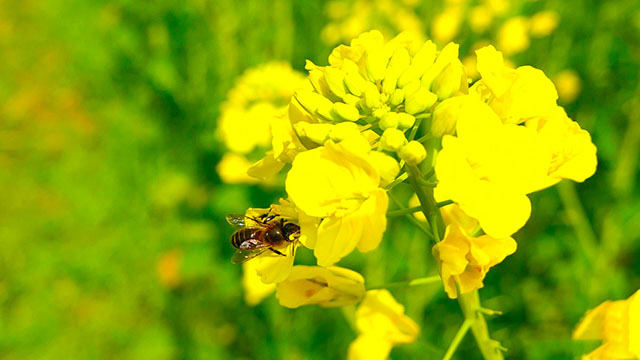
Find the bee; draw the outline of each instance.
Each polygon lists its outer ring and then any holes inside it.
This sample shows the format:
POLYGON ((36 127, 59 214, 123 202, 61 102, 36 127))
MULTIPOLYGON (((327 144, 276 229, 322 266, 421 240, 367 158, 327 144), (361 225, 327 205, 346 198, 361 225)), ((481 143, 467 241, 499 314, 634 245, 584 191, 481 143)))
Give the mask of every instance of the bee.
POLYGON ((287 256, 274 247, 281 245, 286 242, 293 242, 299 237, 300 231, 300 227, 295 223, 286 221, 278 215, 266 213, 261 215, 256 218, 238 214, 231 214, 226 216, 226 221, 237 229, 231 236, 231 245, 237 250, 232 257, 232 263, 239 264, 247 261, 267 251, 270 251, 281 256, 287 256))

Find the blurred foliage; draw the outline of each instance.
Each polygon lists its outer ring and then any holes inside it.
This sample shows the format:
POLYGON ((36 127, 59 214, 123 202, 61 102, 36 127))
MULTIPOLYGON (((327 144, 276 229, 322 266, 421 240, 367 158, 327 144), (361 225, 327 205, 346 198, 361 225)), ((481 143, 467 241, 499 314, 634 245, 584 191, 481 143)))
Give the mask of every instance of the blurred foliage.
MULTIPOLYGON (((331 48, 322 42, 322 30, 331 20, 326 1, 235 1, 227 0, 95 1, 28 0, 0 2, 0 306, 0 359, 310 359, 343 358, 355 334, 340 309, 303 308, 293 311, 280 307, 272 297, 254 308, 243 304, 240 267, 228 262, 233 250, 227 242, 232 229, 224 223, 224 215, 270 204, 283 195, 283 189, 221 184, 214 169, 225 150, 213 137, 220 106, 236 77, 251 67, 273 60, 285 61, 301 72, 306 58, 323 65, 331 48)), ((486 306, 504 311, 504 315, 490 320, 491 332, 509 348, 509 358, 546 359, 572 358, 595 345, 569 341, 571 330, 586 310, 607 299, 624 299, 640 286, 640 190, 637 184, 640 143, 640 7, 636 1, 555 1, 514 2, 504 17, 554 10, 561 18, 556 30, 547 37, 532 38, 528 49, 511 57, 514 64, 532 64, 553 77, 567 69, 578 75, 582 89, 574 101, 564 104, 569 114, 591 133, 598 148, 599 171, 584 184, 567 184, 532 195, 534 213, 528 225, 516 236, 520 249, 489 274, 481 294, 486 306)), ((352 255, 343 263, 363 273, 369 284, 378 284, 436 273, 427 243, 415 240, 417 232, 407 221, 393 220, 382 247, 370 256, 352 255)), ((392 350, 393 358, 441 358, 462 319, 456 304, 434 286, 393 291, 423 329, 418 342, 392 350)), ((405 3, 428 28, 446 5, 436 1, 405 3)), ((463 25, 454 40, 460 42, 462 53, 470 54, 476 41, 486 39, 463 25)), ((470 335, 462 343, 457 356, 468 359, 480 357, 470 335)), ((498 24, 493 25, 487 38, 495 36, 498 24)), ((312 258, 301 254, 302 263, 312 258)))

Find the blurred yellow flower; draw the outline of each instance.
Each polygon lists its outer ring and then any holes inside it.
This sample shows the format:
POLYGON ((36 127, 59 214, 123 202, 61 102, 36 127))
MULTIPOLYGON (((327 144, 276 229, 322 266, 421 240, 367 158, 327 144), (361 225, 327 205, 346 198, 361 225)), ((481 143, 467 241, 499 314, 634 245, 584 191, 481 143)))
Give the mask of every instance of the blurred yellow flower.
POLYGON ((505 66, 502 54, 492 46, 488 46, 476 51, 477 57, 477 68, 482 77, 473 87, 488 100, 488 103, 500 117, 504 123, 519 124, 533 117, 540 117, 553 114, 557 106, 556 102, 558 95, 554 85, 541 70, 528 66, 521 66, 516 69, 512 69, 505 66), (488 89, 488 93, 484 95, 484 88, 488 89))
POLYGON ((301 306, 314 304, 324 307, 337 307, 355 304, 365 296, 364 278, 356 272, 348 269, 333 266, 327 268, 315 266, 294 266, 290 275, 285 281, 278 283, 276 290, 276 296, 282 306, 289 308, 296 308, 301 306))
POLYGON ((602 340, 603 344, 592 352, 582 357, 586 360, 596 360, 605 359, 609 360, 636 359, 640 358, 640 289, 626 300, 612 301, 606 301, 588 312, 578 325, 573 334, 573 339, 582 340, 602 340))
POLYGON ((508 56, 519 53, 527 49, 530 43, 529 36, 529 21, 526 17, 518 16, 509 19, 505 22, 502 25, 498 31, 497 38, 498 47, 508 56))
POLYGON ((404 307, 395 300, 388 290, 369 290, 356 311, 356 324, 359 334, 358 338, 349 346, 348 360, 355 360, 386 359, 394 345, 402 343, 410 343, 416 340, 420 328, 413 320, 404 314, 404 307))
POLYGON ((182 279, 180 275, 180 268, 183 262, 183 253, 178 249, 172 249, 163 254, 161 258, 158 260, 156 268, 158 277, 161 283, 166 289, 171 290, 176 288, 182 283, 182 279))
POLYGON ((216 167, 216 170, 223 182, 228 183, 253 183, 257 182, 257 179, 248 175, 247 172, 252 165, 243 154, 242 155, 231 153, 225 153, 216 167))
POLYGON ((243 273, 242 282, 244 293, 244 298, 246 303, 251 306, 255 306, 274 291, 276 286, 274 283, 266 284, 262 281, 260 276, 257 274, 256 269, 257 262, 253 261, 249 261, 242 264, 243 273))
POLYGON ((462 9, 457 6, 452 6, 447 8, 433 19, 431 27, 431 32, 433 39, 442 44, 450 41, 458 34, 462 19, 462 9))
MULTIPOLYGON (((286 63, 272 62, 248 70, 237 80, 235 85, 229 92, 226 100, 221 106, 221 114, 217 125, 216 134, 230 152, 239 155, 248 155, 257 148, 265 149, 283 142, 282 138, 283 126, 286 133, 289 122, 287 118, 287 105, 295 90, 303 85, 305 79, 303 75, 295 71, 286 63)), ((240 163, 237 157, 231 162, 230 158, 226 158, 227 163, 218 167, 222 180, 228 179, 233 182, 251 182, 250 178, 241 176, 238 172, 232 171, 231 166, 238 170, 240 163)), ((275 159, 281 154, 276 154, 275 159)))
MULTIPOLYGON (((286 189, 291 199, 300 210, 310 216, 320 219, 314 244, 306 243, 313 249, 319 265, 330 266, 351 252, 356 246, 363 252, 374 250, 379 244, 386 226, 386 213, 388 206, 387 193, 379 187, 380 179, 378 172, 372 164, 365 149, 347 146, 344 142, 336 144, 328 140, 324 146, 298 154, 286 178, 286 189)), ((303 232, 308 230, 301 223, 303 232)))
POLYGON ((552 10, 548 10, 544 11, 541 11, 533 15, 530 20, 530 34, 534 37, 544 37, 550 35, 556 28, 560 20, 558 13, 552 10))
POLYGON ((491 267, 503 261, 505 257, 512 254, 516 251, 517 245, 512 237, 494 238, 488 235, 472 238, 460 223, 452 222, 446 226, 444 238, 433 247, 433 253, 439 264, 440 273, 446 292, 450 298, 457 298, 459 292, 463 294, 482 288, 484 278, 491 267))
POLYGON ((493 13, 490 8, 484 5, 477 5, 472 8, 469 15, 469 23, 472 31, 479 34, 484 32, 488 29, 492 22, 493 18, 493 13))
POLYGON ((562 71, 555 76, 554 81, 555 85, 557 89, 560 101, 564 103, 570 103, 574 101, 577 97, 581 91, 582 83, 580 78, 575 71, 568 69, 562 71))

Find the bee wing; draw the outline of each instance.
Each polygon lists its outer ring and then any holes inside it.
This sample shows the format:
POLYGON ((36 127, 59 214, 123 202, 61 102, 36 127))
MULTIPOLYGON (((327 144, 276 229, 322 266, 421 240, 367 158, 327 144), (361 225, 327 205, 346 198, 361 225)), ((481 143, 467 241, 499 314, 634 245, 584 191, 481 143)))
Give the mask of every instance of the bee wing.
POLYGON ((235 228, 253 228, 260 227, 260 221, 251 217, 248 217, 244 215, 238 214, 230 214, 226 216, 227 222, 235 228))
POLYGON ((263 248, 251 249, 240 249, 235 252, 230 261, 235 264, 240 264, 252 259, 263 253, 269 249, 268 247, 261 247, 263 248))

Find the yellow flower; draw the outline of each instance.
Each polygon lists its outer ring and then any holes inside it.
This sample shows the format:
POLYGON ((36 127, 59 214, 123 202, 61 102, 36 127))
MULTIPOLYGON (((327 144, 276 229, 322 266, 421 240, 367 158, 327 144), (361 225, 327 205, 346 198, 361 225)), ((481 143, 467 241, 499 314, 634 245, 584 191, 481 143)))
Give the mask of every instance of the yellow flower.
MULTIPOLYGON (((500 238, 494 238, 488 235, 477 237, 471 237, 461 224, 454 221, 447 224, 444 239, 433 247, 433 253, 439 264, 440 274, 444 284, 445 290, 450 298, 457 298, 459 292, 463 294, 482 288, 484 277, 491 267, 503 261, 506 256, 510 255, 516 251, 517 245, 514 239, 510 237, 500 238)), ((448 220, 452 220, 451 216, 448 220)))
POLYGON ((584 340, 602 340, 603 344, 592 352, 582 357, 587 360, 607 359, 616 360, 640 358, 640 289, 626 300, 612 301, 606 301, 588 312, 578 325, 573 334, 573 339, 584 340))
POLYGON ((448 8, 443 12, 436 16, 432 23, 431 30, 432 35, 435 40, 440 43, 445 43, 451 40, 458 34, 462 17, 462 10, 457 6, 453 6, 448 8))
POLYGON ((339 267, 330 267, 326 268, 315 266, 295 266, 290 275, 286 280, 278 284, 276 288, 276 296, 282 306, 289 308, 296 308, 305 305, 315 304, 324 307, 337 307, 355 304, 363 298, 365 293, 364 278, 359 274, 351 270, 339 267))
POLYGON ((529 26, 529 21, 525 17, 520 16, 509 19, 505 22, 498 31, 497 40, 499 47, 505 54, 510 55, 522 52, 528 48, 530 43, 528 34, 529 26))
POLYGON ((473 32, 478 33, 484 33, 489 27, 493 19, 493 14, 490 8, 483 5, 473 6, 469 15, 469 20, 470 26, 473 32))
MULTIPOLYGON (((344 142, 336 144, 328 140, 324 146, 298 154, 286 178, 286 189, 291 199, 304 214, 318 219, 317 231, 314 242, 305 244, 313 248, 319 265, 330 266, 351 252, 357 246, 360 251, 365 252, 373 250, 379 245, 386 226, 386 213, 388 206, 388 198, 386 192, 379 187, 380 177, 377 170, 371 163, 366 150, 361 147, 349 146, 344 142)), ((303 233, 310 230, 305 224, 301 224, 303 233)))
POLYGON ((544 143, 533 129, 511 124, 503 124, 490 107, 474 96, 468 94, 460 108, 456 125, 457 137, 445 135, 442 142, 443 149, 437 156, 435 167, 438 183, 435 192, 437 201, 452 200, 459 204, 463 211, 473 218, 478 219, 485 232, 497 238, 503 238, 511 235, 525 224, 530 215, 531 206, 526 194, 539 189, 542 182, 546 181, 551 157, 551 150, 544 147, 544 143))
POLYGON ((556 28, 559 22, 559 17, 558 13, 552 10, 546 10, 534 14, 530 20, 530 32, 532 36, 537 37, 542 37, 550 35, 556 28))
POLYGON ((488 98, 488 103, 500 117, 504 123, 519 124, 533 117, 547 116, 555 111, 558 95, 554 85, 541 70, 528 66, 521 66, 516 69, 512 69, 505 66, 502 54, 492 46, 487 46, 477 51, 477 69, 483 78, 473 86, 478 92, 483 93, 484 88, 488 89, 488 94, 482 94, 488 98))
POLYGON ((562 179, 569 179, 574 181, 581 182, 595 174, 597 164, 596 149, 588 132, 580 128, 579 124, 569 118, 561 107, 557 107, 555 112, 551 117, 534 119, 526 121, 526 126, 536 130, 539 138, 543 141, 543 146, 551 152, 552 158, 547 173, 547 178, 538 185, 542 189, 553 185, 562 179))
POLYGON ((251 166, 251 163, 247 160, 245 156, 231 153, 225 153, 216 167, 216 170, 223 182, 228 183, 254 183, 258 180, 248 175, 247 172, 251 166))
POLYGON ((246 303, 251 306, 255 306, 274 291, 276 285, 272 283, 268 284, 265 284, 257 273, 256 268, 257 262, 253 261, 248 261, 242 264, 243 272, 242 284, 244 289, 244 298, 246 303))
POLYGON ((358 338, 350 345, 348 356, 348 360, 381 359, 386 359, 392 347, 397 344, 414 342, 419 332, 419 327, 412 319, 404 315, 404 307, 396 301, 387 290, 370 290, 356 311, 356 324, 359 334, 358 338))

